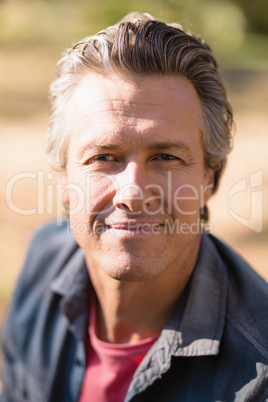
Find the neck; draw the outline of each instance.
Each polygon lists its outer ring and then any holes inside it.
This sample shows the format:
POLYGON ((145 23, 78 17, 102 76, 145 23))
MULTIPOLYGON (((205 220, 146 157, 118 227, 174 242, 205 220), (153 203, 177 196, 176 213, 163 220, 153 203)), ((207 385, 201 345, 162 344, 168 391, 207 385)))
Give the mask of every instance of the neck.
POLYGON ((109 276, 96 264, 91 259, 87 258, 87 264, 92 284, 96 293, 96 308, 97 336, 104 341, 114 343, 134 343, 153 336, 158 336, 167 323, 189 279, 194 268, 199 247, 190 260, 181 262, 170 269, 168 268, 156 277, 150 280, 142 282, 128 282, 116 280, 109 276))

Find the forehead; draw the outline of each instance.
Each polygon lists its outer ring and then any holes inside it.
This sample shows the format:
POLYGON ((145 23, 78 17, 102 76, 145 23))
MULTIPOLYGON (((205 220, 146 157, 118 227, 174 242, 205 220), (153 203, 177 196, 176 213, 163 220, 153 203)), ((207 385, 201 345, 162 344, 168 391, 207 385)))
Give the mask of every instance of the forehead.
POLYGON ((200 100, 192 84, 185 77, 165 77, 159 76, 147 77, 138 83, 118 77, 111 78, 97 74, 90 73, 84 76, 77 85, 72 95, 69 119, 72 121, 72 131, 75 135, 80 137, 93 131, 96 136, 107 136, 111 134, 133 130, 140 133, 146 133, 155 130, 155 134, 161 133, 165 136, 170 132, 176 132, 183 131, 189 133, 199 132, 202 124, 202 109, 200 100))

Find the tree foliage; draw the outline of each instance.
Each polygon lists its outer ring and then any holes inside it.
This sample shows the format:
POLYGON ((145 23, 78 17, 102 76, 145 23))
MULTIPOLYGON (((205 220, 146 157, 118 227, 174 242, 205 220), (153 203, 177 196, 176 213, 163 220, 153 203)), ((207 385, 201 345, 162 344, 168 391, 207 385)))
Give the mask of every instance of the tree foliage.
POLYGON ((216 42, 224 40, 226 46, 232 45, 229 37, 233 37, 234 43, 241 40, 245 31, 268 34, 268 0, 262 0, 130 0, 123 2, 119 0, 78 0, 74 2, 70 0, 0 0, 0 43, 39 43, 46 42, 63 43, 77 40, 82 36, 89 35, 106 26, 114 23, 127 13, 133 11, 146 11, 163 20, 180 22, 185 28, 204 36, 207 40, 216 42))

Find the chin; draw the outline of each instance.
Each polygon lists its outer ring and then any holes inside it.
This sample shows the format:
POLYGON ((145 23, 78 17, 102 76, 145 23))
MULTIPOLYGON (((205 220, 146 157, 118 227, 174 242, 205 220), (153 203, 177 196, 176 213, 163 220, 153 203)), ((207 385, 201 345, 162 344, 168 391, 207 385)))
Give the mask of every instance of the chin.
POLYGON ((137 262, 129 262, 124 264, 120 263, 111 263, 104 266, 108 267, 110 268, 105 269, 106 274, 112 278, 119 281, 124 282, 141 282, 150 280, 156 277, 159 273, 156 268, 151 266, 151 264, 144 264, 144 258, 143 261, 139 263, 137 262))

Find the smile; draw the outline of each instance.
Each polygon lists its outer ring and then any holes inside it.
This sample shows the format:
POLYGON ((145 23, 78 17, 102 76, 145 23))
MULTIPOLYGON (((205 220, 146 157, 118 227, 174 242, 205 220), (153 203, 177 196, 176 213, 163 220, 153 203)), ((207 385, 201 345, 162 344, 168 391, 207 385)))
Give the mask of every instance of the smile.
POLYGON ((106 226, 110 229, 121 230, 142 230, 159 228, 162 225, 158 223, 151 223, 147 222, 137 223, 131 222, 128 222, 124 223, 117 223, 109 224, 106 226))
POLYGON ((164 225, 159 223, 153 222, 155 223, 147 222, 135 222, 130 222, 110 223, 104 225, 103 232, 107 232, 112 234, 116 236, 125 237, 140 236, 154 234, 159 234, 161 229, 164 225))

